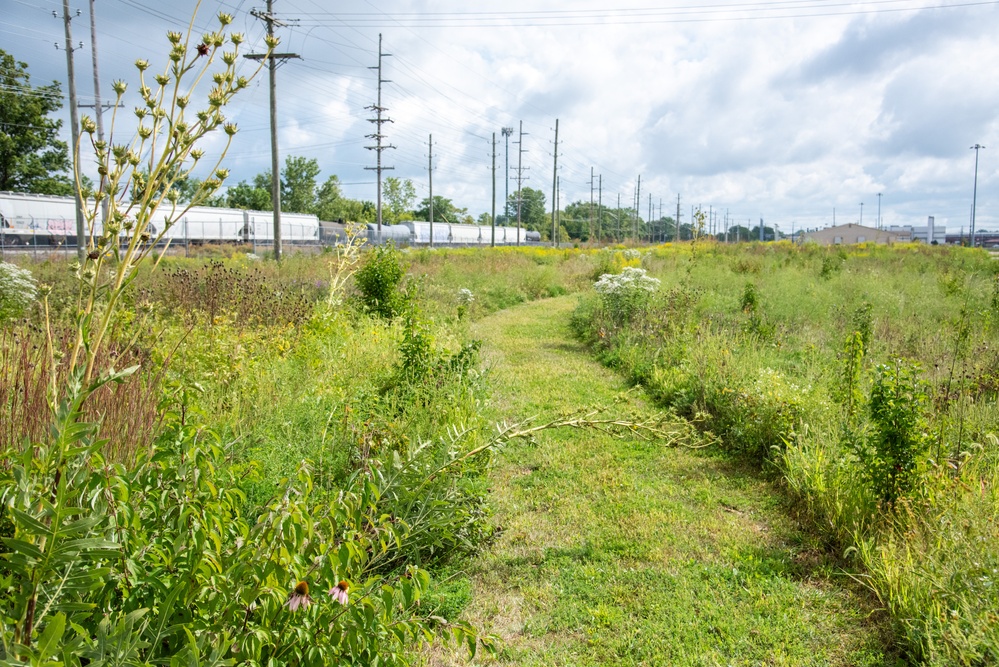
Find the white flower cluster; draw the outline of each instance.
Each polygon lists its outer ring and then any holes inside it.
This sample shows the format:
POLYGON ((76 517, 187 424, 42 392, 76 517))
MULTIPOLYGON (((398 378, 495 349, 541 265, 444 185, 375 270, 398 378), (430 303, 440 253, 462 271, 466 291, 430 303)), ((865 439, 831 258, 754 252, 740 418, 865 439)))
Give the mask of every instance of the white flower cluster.
POLYGON ((614 295, 633 294, 643 291, 651 293, 656 291, 660 285, 660 280, 649 276, 644 269, 635 267, 627 267, 619 274, 603 274, 594 286, 595 291, 602 295, 614 295))
POLYGON ((475 298, 473 293, 470 289, 466 288, 462 288, 458 290, 457 297, 458 303, 465 306, 469 305, 474 302, 475 298))
POLYGON ((624 249, 622 252, 623 256, 626 260, 630 260, 637 259, 641 258, 641 251, 637 249, 624 249))
POLYGON ((659 289, 660 281, 647 275, 645 270, 637 267, 627 267, 619 274, 603 274, 594 286, 595 291, 600 294, 608 314, 618 325, 630 320, 633 315, 646 305, 651 295, 659 289))
POLYGON ((20 317, 37 297, 38 290, 36 282, 29 271, 10 263, 0 262, 0 322, 20 317))

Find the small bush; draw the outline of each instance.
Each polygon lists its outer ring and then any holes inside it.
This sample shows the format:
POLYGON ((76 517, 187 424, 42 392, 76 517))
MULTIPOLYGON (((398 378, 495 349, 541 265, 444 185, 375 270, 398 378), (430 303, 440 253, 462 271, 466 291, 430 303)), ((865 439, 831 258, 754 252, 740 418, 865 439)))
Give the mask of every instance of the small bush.
POLYGON ((913 490, 918 479, 920 459, 927 449, 929 442, 925 412, 928 400, 926 383, 920 376, 918 366, 897 359, 893 363, 878 365, 870 397, 869 408, 873 431, 857 448, 866 479, 880 499, 890 505, 913 490))
POLYGON ((364 265, 355 275, 355 281, 360 292, 364 307, 375 314, 389 319, 400 313, 403 301, 399 288, 405 273, 400 252, 393 244, 386 244, 373 249, 364 265))
POLYGON ((628 321, 643 307, 647 304, 652 294, 658 290, 660 283, 658 279, 649 277, 644 269, 633 267, 627 267, 619 274, 605 274, 595 283, 594 288, 597 293, 601 295, 603 304, 611 319, 616 325, 620 325, 628 321))

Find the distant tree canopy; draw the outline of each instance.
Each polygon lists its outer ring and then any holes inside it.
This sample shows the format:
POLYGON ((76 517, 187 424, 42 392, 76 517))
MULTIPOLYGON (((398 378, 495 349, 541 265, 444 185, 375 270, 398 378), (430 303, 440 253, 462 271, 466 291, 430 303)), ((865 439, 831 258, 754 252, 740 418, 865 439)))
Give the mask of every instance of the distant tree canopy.
POLYGON ((48 116, 62 107, 62 95, 58 83, 37 87, 31 86, 26 63, 18 61, 0 48, 0 190, 60 195, 73 194, 73 183, 70 175, 71 163, 66 142, 57 140, 62 122, 48 116))
MULTIPOLYGON (((474 223, 474 218, 468 212, 466 208, 459 208, 449 199, 439 195, 435 195, 433 199, 433 218, 435 222, 461 223, 470 224, 474 223)), ((430 221, 429 215, 430 199, 425 197, 421 202, 419 207, 414 212, 414 219, 424 221, 430 221)))
POLYGON ((412 208, 416 199, 416 194, 413 182, 409 179, 403 180, 393 177, 385 178, 383 189, 383 221, 393 224, 413 217, 412 208))
MULTIPOLYGON (((521 190, 522 201, 520 211, 522 225, 528 229, 546 232, 548 217, 545 210, 545 196, 542 191, 526 187, 521 190)), ((510 220, 510 224, 516 224, 518 216, 517 193, 512 193, 507 203, 507 209, 506 213, 510 220)))

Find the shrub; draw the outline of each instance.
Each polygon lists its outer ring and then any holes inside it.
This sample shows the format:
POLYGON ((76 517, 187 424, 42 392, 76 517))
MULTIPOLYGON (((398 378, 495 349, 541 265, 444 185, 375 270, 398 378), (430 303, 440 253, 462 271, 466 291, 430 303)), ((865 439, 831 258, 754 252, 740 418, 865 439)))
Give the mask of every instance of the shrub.
POLYGON ((399 287, 404 275, 400 252, 393 244, 386 244, 373 249, 364 265, 355 275, 355 282, 360 292, 364 307, 383 318, 392 318, 401 312, 403 300, 399 287))
POLYGON ((911 491, 917 482, 920 458, 925 452, 929 443, 925 413, 928 400, 926 382, 922 379, 917 365, 897 359, 893 363, 878 365, 869 403, 869 410, 872 427, 871 435, 856 446, 863 468, 865 477, 879 498, 890 505, 911 491))
POLYGON ((601 296, 603 305, 613 323, 619 326, 627 322, 642 308, 647 304, 652 294, 656 292, 660 284, 660 280, 648 276, 643 268, 627 267, 619 274, 604 274, 594 285, 595 291, 601 296))
POLYGON ((759 305, 759 291, 755 284, 751 282, 746 282, 740 302, 741 310, 746 313, 755 313, 759 305))

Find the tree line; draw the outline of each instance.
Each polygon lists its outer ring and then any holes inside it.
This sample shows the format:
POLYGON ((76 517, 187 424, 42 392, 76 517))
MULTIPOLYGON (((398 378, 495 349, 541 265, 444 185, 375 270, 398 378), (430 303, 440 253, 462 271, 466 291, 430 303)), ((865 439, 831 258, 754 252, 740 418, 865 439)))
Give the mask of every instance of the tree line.
MULTIPOLYGON (((62 108, 62 94, 58 82, 36 87, 31 84, 27 65, 0 49, 0 190, 69 196, 74 192, 68 146, 57 138, 63 122, 49 116, 62 108)), ((669 215, 655 220, 643 220, 633 208, 614 208, 577 200, 557 212, 555 230, 543 191, 527 187, 510 195, 495 222, 501 225, 521 224, 526 229, 540 232, 543 239, 550 242, 553 232, 558 242, 621 242, 631 240, 664 242, 688 240, 705 235, 703 212, 698 211, 693 221, 679 224, 669 215)), ((339 176, 333 174, 320 184, 321 167, 316 159, 289 155, 280 174, 281 209, 285 212, 313 214, 326 221, 376 222, 377 210, 375 202, 345 196, 339 176)), ((390 177, 383 182, 382 221, 387 225, 409 220, 428 221, 431 215, 430 198, 418 200, 413 180, 390 177)), ((204 203, 211 206, 267 211, 273 209, 270 169, 227 188, 204 203)), ((433 196, 433 221, 490 225, 493 217, 487 212, 475 217, 448 197, 433 196)), ((172 184, 178 202, 188 202, 202 184, 197 178, 179 177, 172 184)), ((726 233, 713 234, 720 241, 759 240, 759 227, 732 226, 726 233)), ((764 240, 774 240, 775 229, 764 227, 764 240)), ((90 181, 83 177, 85 188, 90 181)))

